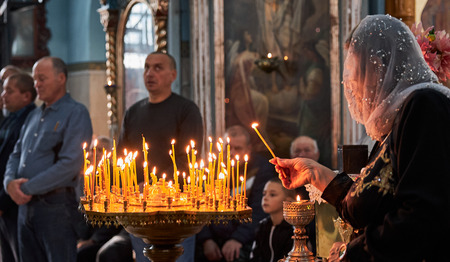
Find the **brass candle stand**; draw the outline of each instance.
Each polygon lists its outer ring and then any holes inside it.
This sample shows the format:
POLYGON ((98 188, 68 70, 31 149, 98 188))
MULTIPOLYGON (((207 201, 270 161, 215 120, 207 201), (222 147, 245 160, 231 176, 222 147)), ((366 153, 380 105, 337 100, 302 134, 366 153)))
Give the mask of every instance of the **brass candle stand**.
POLYGON ((94 203, 82 197, 80 203, 80 210, 85 213, 85 219, 95 226, 96 225, 117 226, 122 225, 126 231, 144 240, 151 247, 143 249, 144 255, 152 261, 165 262, 175 262, 178 257, 183 253, 183 248, 180 244, 183 240, 199 232, 203 226, 212 223, 226 223, 231 220, 237 220, 241 222, 251 222, 251 218, 252 210, 248 206, 229 209, 223 206, 210 208, 210 206, 198 200, 195 207, 170 205, 155 207, 146 206, 145 212, 143 205, 124 204, 122 208, 118 208, 111 205, 108 209, 99 203, 94 203))
POLYGON ((292 237, 294 240, 293 249, 288 253, 288 257, 279 260, 279 262, 304 262, 302 261, 314 262, 315 260, 313 253, 308 250, 307 246, 307 242, 308 236, 307 237, 305 226, 309 224, 313 219, 315 215, 315 207, 313 202, 308 201, 307 200, 294 202, 286 201, 283 202, 283 215, 285 220, 290 224, 294 226, 294 236, 292 237))

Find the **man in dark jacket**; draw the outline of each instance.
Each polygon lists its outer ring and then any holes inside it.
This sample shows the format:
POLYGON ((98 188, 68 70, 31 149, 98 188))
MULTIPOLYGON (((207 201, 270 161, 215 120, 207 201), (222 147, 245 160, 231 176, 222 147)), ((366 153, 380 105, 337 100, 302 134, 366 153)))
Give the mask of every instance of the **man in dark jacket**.
MULTIPOLYGON (((5 109, 10 113, 0 125, 0 171, 1 181, 3 181, 4 174, 7 162, 10 154, 13 150, 15 144, 18 139, 21 128, 28 114, 36 107, 34 103, 36 96, 36 91, 34 87, 32 77, 25 73, 20 73, 9 76, 5 81, 3 87, 4 89, 1 95, 5 109)), ((0 241, 3 261, 18 261, 17 248, 17 206, 3 188, 3 182, 0 186, 0 241)))

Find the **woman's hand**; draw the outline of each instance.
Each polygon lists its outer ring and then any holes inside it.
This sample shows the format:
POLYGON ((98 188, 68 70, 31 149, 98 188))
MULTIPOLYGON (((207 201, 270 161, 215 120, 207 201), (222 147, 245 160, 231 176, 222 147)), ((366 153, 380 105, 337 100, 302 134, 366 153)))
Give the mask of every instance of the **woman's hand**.
POLYGON ((328 184, 336 175, 333 171, 326 167, 318 163, 313 160, 306 158, 282 159, 277 157, 269 161, 275 165, 275 170, 279 173, 279 177, 283 184, 283 186, 289 189, 294 189, 298 187, 302 186, 306 184, 311 184, 323 192, 328 184))

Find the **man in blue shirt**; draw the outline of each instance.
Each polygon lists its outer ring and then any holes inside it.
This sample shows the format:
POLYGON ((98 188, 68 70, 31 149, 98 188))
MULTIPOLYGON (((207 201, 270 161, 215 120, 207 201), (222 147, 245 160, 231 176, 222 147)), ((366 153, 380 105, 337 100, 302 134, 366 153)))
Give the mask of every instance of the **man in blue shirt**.
POLYGON ((44 57, 35 63, 33 67, 33 76, 36 90, 40 99, 45 103, 41 106, 32 111, 26 120, 22 129, 18 140, 7 164, 4 182, 4 186, 11 197, 19 206, 18 221, 18 240, 20 261, 76 261, 76 245, 77 237, 75 225, 79 222, 80 214, 77 210, 77 201, 75 193, 75 189, 83 162, 82 144, 86 141, 89 145, 92 135, 92 127, 89 113, 83 105, 73 100, 66 91, 67 73, 67 67, 61 59, 54 57, 44 57))
MULTIPOLYGON (((37 95, 34 87, 33 78, 29 75, 25 73, 17 73, 5 78, 2 95, 2 99, 5 109, 8 110, 9 114, 4 121, 0 123, 0 179, 3 180, 7 162, 10 154, 13 152, 14 146, 18 138, 22 126, 29 113, 36 107, 34 101, 37 95)), ((18 207, 6 192, 2 184, 0 187, 0 235, 1 253, 3 261, 19 262, 17 247, 17 217, 18 207)))

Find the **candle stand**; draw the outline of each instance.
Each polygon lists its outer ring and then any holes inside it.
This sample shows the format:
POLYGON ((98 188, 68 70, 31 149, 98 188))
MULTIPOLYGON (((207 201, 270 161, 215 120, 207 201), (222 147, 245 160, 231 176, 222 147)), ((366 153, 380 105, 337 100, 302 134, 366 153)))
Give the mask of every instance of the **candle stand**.
POLYGON ((125 204, 122 208, 116 207, 110 208, 116 212, 107 212, 101 204, 93 203, 81 197, 80 208, 85 214, 85 219, 95 226, 96 225, 117 226, 122 225, 126 231, 144 240, 144 242, 152 246, 144 249, 144 255, 152 261, 165 262, 175 262, 178 257, 183 253, 183 248, 180 244, 183 240, 199 232, 203 226, 212 223, 226 223, 231 220, 237 220, 241 222, 251 222, 252 209, 247 206, 234 209, 229 209, 222 207, 216 210, 211 208, 204 204, 194 207, 178 206, 172 206, 148 207, 145 212, 141 206, 130 205, 124 210, 125 204))
POLYGON ((312 221, 315 215, 315 207, 313 202, 308 201, 299 201, 295 202, 285 201, 283 203, 283 215, 285 220, 290 224, 294 226, 294 236, 292 237, 294 240, 293 249, 288 253, 288 257, 279 260, 279 262, 314 262, 315 260, 313 253, 309 251, 306 244, 308 238, 305 227, 307 225, 312 221))

